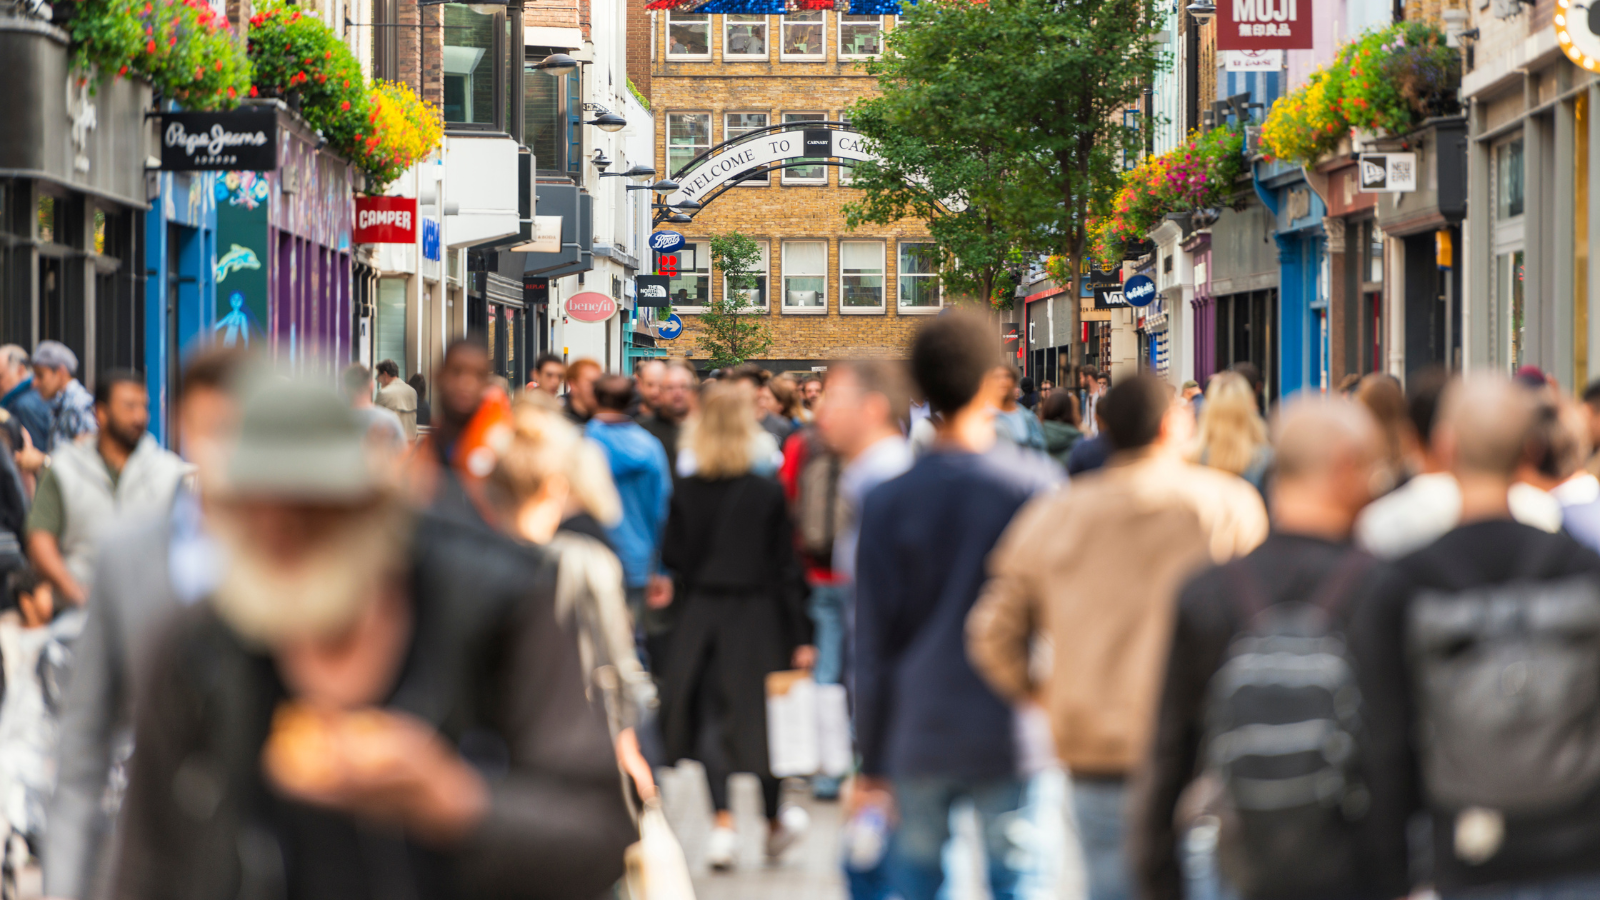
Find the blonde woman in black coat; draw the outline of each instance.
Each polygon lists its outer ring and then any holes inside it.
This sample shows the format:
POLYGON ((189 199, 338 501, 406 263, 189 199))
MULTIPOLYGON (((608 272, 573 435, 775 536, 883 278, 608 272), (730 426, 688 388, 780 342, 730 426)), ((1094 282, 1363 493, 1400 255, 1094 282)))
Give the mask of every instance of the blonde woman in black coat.
POLYGON ((713 869, 731 869, 735 846, 732 817, 728 807, 727 777, 734 772, 752 772, 760 778, 768 825, 767 855, 777 857, 798 838, 797 822, 783 823, 778 812, 779 784, 768 768, 765 680, 768 673, 808 665, 813 655, 809 620, 804 610, 805 584, 795 552, 785 496, 777 481, 751 473, 751 450, 760 431, 752 398, 743 386, 716 384, 706 390, 698 416, 690 420, 682 444, 696 458, 696 474, 679 480, 674 489, 662 552, 663 564, 678 575, 683 594, 672 601, 680 606, 662 679, 661 725, 670 761, 693 758, 705 765, 717 816, 707 855, 713 869))

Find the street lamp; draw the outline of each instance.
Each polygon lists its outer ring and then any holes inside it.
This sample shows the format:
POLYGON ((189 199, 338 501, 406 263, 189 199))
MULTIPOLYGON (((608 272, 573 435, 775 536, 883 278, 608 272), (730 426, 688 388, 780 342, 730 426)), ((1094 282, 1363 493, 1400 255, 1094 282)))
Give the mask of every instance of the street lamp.
POLYGON ((594 153, 592 163, 600 172, 603 175, 605 171, 613 162, 605 156, 603 149, 597 148, 594 153))
POLYGON ((651 190, 658 193, 671 193, 675 192, 679 189, 680 185, 676 182, 670 179, 662 179, 649 186, 651 190))
POLYGON ((703 208, 703 204, 693 200, 685 200, 675 205, 676 209, 686 212, 694 212, 703 208))
POLYGON ((608 110, 604 106, 593 103, 583 103, 582 109, 598 112, 598 116, 592 120, 585 121, 584 124, 593 125, 608 133, 615 133, 626 127, 627 123, 625 118, 608 110))
POLYGON ((562 53, 556 53, 548 56, 539 63, 534 64, 531 68, 543 71, 553 77, 560 77, 577 71, 578 61, 569 55, 562 53))
POLYGON ((1197 24, 1204 25, 1216 14, 1216 7, 1212 0, 1196 0, 1185 8, 1194 18, 1197 24))
POLYGON ((650 177, 654 175, 655 171, 652 167, 639 165, 636 164, 626 171, 615 173, 602 173, 602 177, 613 177, 636 178, 650 177))
POLYGON ((667 222, 675 224, 687 224, 692 222, 692 218, 688 215, 681 213, 675 213, 666 219, 667 222))

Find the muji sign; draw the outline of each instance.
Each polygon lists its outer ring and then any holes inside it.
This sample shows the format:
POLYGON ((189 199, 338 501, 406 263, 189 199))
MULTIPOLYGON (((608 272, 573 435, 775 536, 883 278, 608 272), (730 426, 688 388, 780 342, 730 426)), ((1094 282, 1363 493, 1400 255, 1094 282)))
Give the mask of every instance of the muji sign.
POLYGON ((595 292, 580 292, 566 299, 566 313, 569 317, 586 322, 605 322, 617 311, 616 303, 611 297, 595 292))
POLYGON ((1217 5, 1217 50, 1264 50, 1309 49, 1313 48, 1313 0, 1218 0, 1217 5))
POLYGON ((357 243, 391 243, 410 244, 416 241, 417 202, 415 198, 382 196, 356 198, 356 219, 352 240, 357 243))

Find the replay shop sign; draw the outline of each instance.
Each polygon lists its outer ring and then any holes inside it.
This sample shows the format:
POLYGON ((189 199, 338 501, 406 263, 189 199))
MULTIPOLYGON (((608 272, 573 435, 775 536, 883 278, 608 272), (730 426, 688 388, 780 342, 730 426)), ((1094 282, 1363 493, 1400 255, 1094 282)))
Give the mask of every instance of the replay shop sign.
POLYGON ((237 109, 229 112, 167 112, 162 114, 161 169, 168 171, 269 171, 278 168, 277 115, 275 109, 237 109))

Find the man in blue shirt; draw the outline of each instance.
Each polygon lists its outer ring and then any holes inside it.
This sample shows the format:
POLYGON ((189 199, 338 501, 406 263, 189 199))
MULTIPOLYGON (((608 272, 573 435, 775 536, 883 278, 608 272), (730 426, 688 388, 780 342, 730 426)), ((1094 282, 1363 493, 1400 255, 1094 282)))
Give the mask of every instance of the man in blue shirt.
POLYGON ((27 431, 34 447, 41 452, 49 452, 48 442, 51 420, 51 413, 48 405, 35 388, 28 352, 17 344, 0 345, 0 407, 17 419, 27 431))
POLYGON ((604 448, 622 505, 622 520, 607 527, 608 536, 623 567, 629 603, 637 622, 641 620, 648 595, 662 605, 670 595, 670 581, 660 572, 659 551, 671 493, 671 479, 666 454, 660 442, 625 413, 635 394, 632 379, 611 373, 594 381, 596 412, 585 427, 586 434, 604 448))
POLYGON ((94 411, 94 398, 75 376, 78 368, 78 359, 72 350, 60 342, 47 340, 36 346, 32 361, 39 396, 48 403, 51 414, 48 449, 52 452, 62 445, 95 436, 98 429, 94 411))
POLYGON ((1059 469, 1049 459, 997 441, 993 415, 1011 382, 994 376, 1000 360, 992 326, 976 314, 952 313, 930 320, 918 334, 911 351, 912 376, 938 417, 935 444, 908 472, 867 494, 861 522, 856 585, 856 729, 861 757, 860 800, 891 798, 900 816, 888 863, 894 886, 905 900, 934 900, 943 882, 941 851, 949 835, 949 810, 959 799, 970 798, 981 820, 994 900, 1015 899, 1029 853, 1020 852, 1006 826, 1023 806, 1025 782, 1014 709, 989 689, 967 661, 963 625, 985 582, 985 559, 1021 505, 1057 483, 1059 469))

